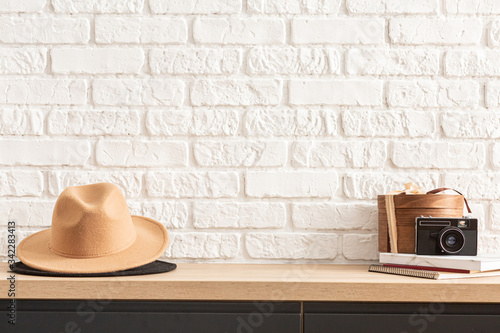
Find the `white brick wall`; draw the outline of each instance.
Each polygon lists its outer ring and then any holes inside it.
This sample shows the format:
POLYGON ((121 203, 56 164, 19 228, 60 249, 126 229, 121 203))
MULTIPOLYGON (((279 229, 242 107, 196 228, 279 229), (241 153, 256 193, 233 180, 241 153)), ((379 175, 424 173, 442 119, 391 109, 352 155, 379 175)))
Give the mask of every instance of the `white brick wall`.
POLYGON ((51 225, 52 206, 60 192, 68 186, 104 181, 116 183, 126 196, 132 213, 160 220, 171 231, 171 243, 164 257, 176 261, 356 263, 376 259, 377 237, 376 195, 401 188, 409 180, 429 189, 445 186, 463 191, 470 199, 474 212, 481 220, 481 251, 494 252, 500 249, 500 56, 500 2, 495 0, 151 0, 0 0, 0 216, 0 249, 3 243, 7 220, 16 220, 19 238, 51 225))
POLYGON ((2 59, 0 66, 0 74, 39 74, 43 73, 46 67, 46 54, 47 52, 45 48, 10 48, 6 47, 1 49, 0 50, 0 59, 2 59))
POLYGON ((418 18, 392 18, 389 24, 389 36, 391 41, 396 44, 422 45, 426 44, 445 45, 469 45, 478 44, 481 38, 482 32, 482 23, 479 19, 459 18, 452 18, 440 19, 434 18, 430 19, 418 18))
POLYGON ((184 100, 184 84, 181 80, 159 79, 95 79, 92 84, 92 92, 94 105, 109 105, 118 106, 122 105, 143 106, 181 106, 184 100))
POLYGON ((278 19, 228 18, 196 18, 193 24, 193 38, 196 43, 205 44, 242 44, 246 45, 251 44, 255 45, 262 44, 282 44, 285 40, 285 25, 283 20, 278 19))
POLYGON ((241 54, 240 50, 234 49, 220 49, 216 48, 210 49, 205 48, 193 49, 169 48, 167 49, 153 49, 150 53, 150 66, 152 73, 157 74, 225 74, 238 73, 241 66, 241 54))
POLYGON ((138 74, 143 65, 144 61, 144 54, 142 49, 136 48, 55 48, 51 50, 52 71, 57 74, 138 74))
POLYGON ((291 39, 293 44, 380 44, 384 42, 384 29, 385 21, 378 19, 361 19, 357 18, 347 19, 313 19, 315 18, 306 19, 298 18, 291 21, 291 39))
POLYGON ((7 44, 85 44, 90 42, 90 23, 88 19, 84 18, 61 17, 49 15, 45 17, 36 17, 24 16, 6 16, 0 17, 0 42, 7 44))
POLYGON ((105 13, 137 13, 141 12, 144 6, 144 0, 90 0, 86 1, 72 0, 52 0, 51 3, 56 13, 62 13, 66 14, 73 13, 94 13, 98 14, 105 13))
POLYGON ((3 0, 1 8, 0 7, 0 12, 5 13, 35 13, 40 11, 45 5, 47 0, 26 0, 22 1, 12 0, 3 0))
POLYGON ((95 42, 99 44, 117 44, 130 43, 153 44, 181 44, 187 41, 188 28, 185 19, 160 17, 148 18, 114 17, 102 16, 104 17, 96 17, 95 24, 95 42))
POLYGON ((290 80, 289 103, 293 105, 320 105, 327 104, 334 105, 373 106, 382 105, 382 82, 372 80, 362 81, 340 80, 322 80, 318 81, 306 80, 290 80))

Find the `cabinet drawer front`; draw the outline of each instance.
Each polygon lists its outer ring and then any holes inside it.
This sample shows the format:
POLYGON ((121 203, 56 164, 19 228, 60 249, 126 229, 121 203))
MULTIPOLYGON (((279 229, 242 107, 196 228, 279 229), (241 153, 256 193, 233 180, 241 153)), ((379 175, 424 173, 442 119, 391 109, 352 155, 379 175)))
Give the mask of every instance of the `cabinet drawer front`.
POLYGON ((281 303, 257 302, 253 303, 239 302, 124 302, 74 301, 29 301, 19 300, 16 305, 16 326, 7 323, 7 316, 6 307, 2 306, 0 314, 3 319, 0 323, 0 332, 26 332, 81 333, 85 332, 100 333, 118 332, 125 333, 145 332, 150 333, 158 332, 189 333, 193 332, 219 333, 230 332, 253 333, 300 333, 301 325, 300 303, 281 303))
POLYGON ((496 332, 498 327, 500 327, 500 315, 496 316, 488 315, 440 315, 432 316, 404 314, 304 314, 304 333, 331 333, 335 332, 350 333, 376 333, 399 332, 415 333, 421 332, 496 332))
POLYGON ((196 314, 188 313, 177 313, 173 314, 163 313, 100 313, 87 322, 84 320, 92 317, 82 317, 75 313, 69 312, 58 313, 36 312, 21 312, 17 319, 16 327, 7 327, 6 331, 2 329, 1 332, 70 332, 74 333, 81 332, 107 333, 112 332, 134 333, 141 332, 218 332, 252 332, 257 333, 300 332, 300 315, 274 314, 266 318, 255 315, 249 317, 249 313, 233 313, 229 314, 211 313, 196 314))

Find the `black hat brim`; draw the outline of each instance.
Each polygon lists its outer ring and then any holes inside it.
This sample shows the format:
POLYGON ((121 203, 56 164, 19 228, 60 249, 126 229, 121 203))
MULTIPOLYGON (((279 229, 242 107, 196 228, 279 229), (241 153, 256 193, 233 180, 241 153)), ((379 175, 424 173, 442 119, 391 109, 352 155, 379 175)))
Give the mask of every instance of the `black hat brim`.
POLYGON ((64 273, 45 271, 32 268, 19 261, 10 266, 11 271, 17 274, 33 275, 40 276, 63 277, 102 277, 125 276, 142 275, 155 274, 169 272, 177 268, 176 264, 158 260, 135 268, 111 272, 99 273, 64 273))

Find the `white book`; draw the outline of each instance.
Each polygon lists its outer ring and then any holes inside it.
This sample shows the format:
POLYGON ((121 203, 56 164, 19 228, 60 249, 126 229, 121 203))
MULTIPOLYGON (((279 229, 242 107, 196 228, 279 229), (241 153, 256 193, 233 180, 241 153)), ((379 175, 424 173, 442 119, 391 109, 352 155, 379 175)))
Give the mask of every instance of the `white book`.
POLYGON ((380 253, 379 260, 381 264, 393 264, 408 265, 432 267, 456 269, 461 269, 465 270, 482 272, 487 271, 500 270, 500 256, 487 255, 469 256, 435 255, 437 256, 424 255, 391 253, 380 253))

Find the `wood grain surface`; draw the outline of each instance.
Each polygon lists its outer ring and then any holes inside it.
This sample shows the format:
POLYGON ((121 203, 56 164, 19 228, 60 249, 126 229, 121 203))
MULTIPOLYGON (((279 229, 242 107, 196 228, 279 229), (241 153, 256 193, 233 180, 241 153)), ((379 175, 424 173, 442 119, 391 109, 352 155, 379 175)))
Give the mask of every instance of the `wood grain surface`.
MULTIPOLYGON (((257 300, 282 301, 342 301, 401 302, 465 302, 500 303, 500 277, 462 279, 458 280, 432 280, 368 272, 368 265, 268 264, 179 264, 175 271, 154 275, 100 278, 63 278, 16 275, 16 299, 95 299, 130 300, 199 300, 222 301, 257 300)), ((6 263, 0 263, 0 298, 6 299, 9 286, 8 278, 11 274, 6 263)))

